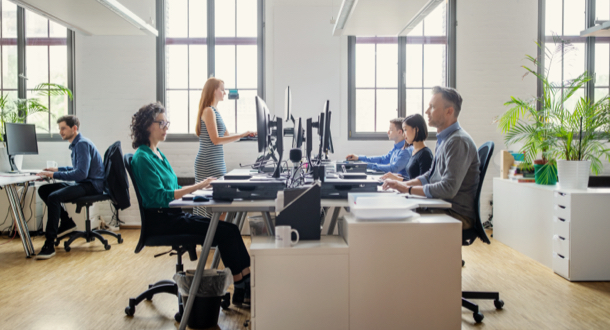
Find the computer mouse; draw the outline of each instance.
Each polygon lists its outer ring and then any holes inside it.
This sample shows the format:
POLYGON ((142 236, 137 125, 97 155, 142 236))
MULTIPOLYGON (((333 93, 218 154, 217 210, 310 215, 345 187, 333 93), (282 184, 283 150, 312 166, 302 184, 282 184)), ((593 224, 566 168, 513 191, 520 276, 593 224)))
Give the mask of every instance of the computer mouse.
POLYGON ((196 202, 208 202, 209 200, 208 198, 203 196, 197 195, 193 197, 193 201, 196 202))

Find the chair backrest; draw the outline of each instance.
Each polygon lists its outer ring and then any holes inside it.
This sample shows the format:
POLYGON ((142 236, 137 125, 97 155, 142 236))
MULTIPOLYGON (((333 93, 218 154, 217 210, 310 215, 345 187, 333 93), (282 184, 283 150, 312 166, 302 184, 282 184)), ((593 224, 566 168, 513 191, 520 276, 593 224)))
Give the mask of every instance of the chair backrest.
POLYGON ((494 150, 494 144, 491 140, 481 145, 478 149, 478 155, 480 163, 479 167, 480 173, 479 181, 475 197, 475 214, 476 218, 474 222, 474 227, 468 230, 463 232, 463 245, 471 245, 477 237, 487 244, 491 244, 483 227, 480 212, 480 196, 486 172, 494 150))
POLYGON ((123 156, 122 154, 120 141, 115 141, 106 151, 104 155, 104 192, 109 195, 116 208, 122 210, 128 208, 130 205, 129 184, 126 176, 123 156))
POLYGON ((136 253, 140 252, 145 245, 147 236, 146 233, 146 227, 145 214, 141 197, 136 181, 131 165, 133 157, 133 153, 126 153, 123 158, 125 167, 130 177, 137 197, 141 219, 141 231, 139 240, 135 250, 135 254, 136 253))

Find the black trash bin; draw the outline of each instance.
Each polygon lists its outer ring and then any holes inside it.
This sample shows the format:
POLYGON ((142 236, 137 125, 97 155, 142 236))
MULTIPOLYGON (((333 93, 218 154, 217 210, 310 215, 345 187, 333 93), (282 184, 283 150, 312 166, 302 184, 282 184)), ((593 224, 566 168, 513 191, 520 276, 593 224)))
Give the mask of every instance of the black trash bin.
MULTIPOLYGON (((232 283, 232 276, 229 269, 220 270, 212 269, 206 269, 201 280, 189 317, 186 321, 189 327, 193 329, 206 329, 216 326, 218 321, 222 299, 225 294, 226 290, 232 283)), ((187 270, 187 272, 179 272, 174 275, 174 279, 178 285, 184 307, 186 305, 190 288, 195 274, 195 270, 187 270)))

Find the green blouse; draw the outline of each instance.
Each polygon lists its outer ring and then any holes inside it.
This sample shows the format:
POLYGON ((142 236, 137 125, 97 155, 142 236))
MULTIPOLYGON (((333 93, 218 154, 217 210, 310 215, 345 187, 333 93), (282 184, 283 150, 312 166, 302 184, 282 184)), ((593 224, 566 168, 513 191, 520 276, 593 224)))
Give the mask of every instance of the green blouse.
POLYGON ((134 154, 132 161, 132 168, 141 196, 144 208, 168 208, 170 202, 174 200, 174 191, 183 188, 177 184, 177 177, 165 155, 158 150, 162 157, 162 161, 147 145, 141 145, 134 154))

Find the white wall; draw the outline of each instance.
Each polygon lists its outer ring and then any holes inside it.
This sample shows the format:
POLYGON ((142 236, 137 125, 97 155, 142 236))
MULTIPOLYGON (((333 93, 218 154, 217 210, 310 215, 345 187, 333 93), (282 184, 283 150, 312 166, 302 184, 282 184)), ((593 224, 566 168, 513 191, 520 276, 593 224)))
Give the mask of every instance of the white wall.
MULTIPOLYGON (((295 116, 314 117, 321 111, 324 100, 329 99, 333 113, 333 136, 336 153, 333 158, 338 159, 348 153, 373 154, 385 153, 392 145, 384 141, 347 141, 347 37, 332 37, 330 19, 338 5, 328 1, 266 0, 266 80, 267 102, 272 110, 281 113, 284 91, 287 85, 292 86, 295 116)), ((504 2, 480 0, 458 2, 457 55, 457 87, 465 99, 460 121, 478 145, 492 139, 496 144, 496 150, 503 149, 503 139, 490 121, 505 109, 503 104, 511 95, 524 97, 535 94, 535 81, 530 78, 521 80, 524 55, 536 53, 537 2, 529 0, 519 0, 504 2)), ((124 154, 132 151, 129 135, 130 117, 141 105, 155 101, 155 41, 153 37, 88 37, 78 35, 76 42, 76 76, 77 113, 83 124, 82 134, 93 140, 102 154, 113 141, 122 140, 124 154)), ((161 147, 179 176, 193 176, 193 166, 198 147, 198 143, 166 142, 161 147)), ((52 159, 64 164, 70 161, 67 143, 41 142, 41 156, 24 158, 24 164, 31 168, 41 168, 46 160, 52 159)), ((233 143, 224 147, 228 169, 253 160, 257 155, 254 145, 250 143, 233 143)), ((482 199, 484 219, 489 209, 487 204, 491 194, 491 178, 498 175, 498 167, 490 166, 482 199)), ((121 212, 121 219, 130 224, 139 224, 139 216, 134 195, 131 208, 121 212)), ((147 14, 150 10, 147 1, 143 2, 140 11, 147 14)), ((98 209, 100 213, 109 212, 108 206, 98 209)), ((430 141, 429 146, 434 150, 435 143, 430 141)), ((129 6, 136 6, 137 2, 131 1, 129 6)))

